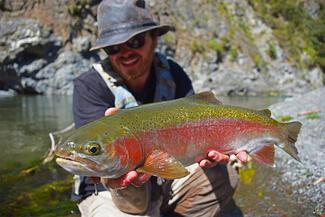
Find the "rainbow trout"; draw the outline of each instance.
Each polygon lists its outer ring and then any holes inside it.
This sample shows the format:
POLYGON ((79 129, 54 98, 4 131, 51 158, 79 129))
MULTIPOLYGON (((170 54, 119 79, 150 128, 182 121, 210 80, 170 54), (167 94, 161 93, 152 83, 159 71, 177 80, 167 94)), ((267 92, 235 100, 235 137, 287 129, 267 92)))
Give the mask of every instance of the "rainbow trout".
POLYGON ((298 122, 280 123, 271 118, 271 112, 267 110, 259 111, 238 107, 223 105, 217 100, 212 92, 206 92, 196 95, 179 99, 145 105, 120 111, 110 116, 104 117, 83 126, 69 133, 56 149, 57 163, 69 172, 79 175, 116 178, 132 170, 150 174, 167 179, 176 179, 189 175, 186 166, 195 163, 197 159, 204 158, 210 150, 216 150, 224 154, 235 154, 243 150, 247 151, 254 161, 265 164, 274 164, 274 146, 277 146, 299 161, 298 153, 294 144, 296 140, 302 124, 298 122))

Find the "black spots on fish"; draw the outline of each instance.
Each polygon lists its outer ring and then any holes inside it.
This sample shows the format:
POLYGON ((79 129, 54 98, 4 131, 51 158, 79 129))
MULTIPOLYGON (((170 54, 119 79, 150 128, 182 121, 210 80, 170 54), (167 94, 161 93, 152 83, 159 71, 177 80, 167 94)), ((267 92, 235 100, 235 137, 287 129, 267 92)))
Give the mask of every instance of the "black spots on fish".
POLYGON ((92 142, 88 142, 85 147, 85 152, 90 155, 97 155, 101 153, 101 146, 98 142, 94 141, 90 141, 92 142))

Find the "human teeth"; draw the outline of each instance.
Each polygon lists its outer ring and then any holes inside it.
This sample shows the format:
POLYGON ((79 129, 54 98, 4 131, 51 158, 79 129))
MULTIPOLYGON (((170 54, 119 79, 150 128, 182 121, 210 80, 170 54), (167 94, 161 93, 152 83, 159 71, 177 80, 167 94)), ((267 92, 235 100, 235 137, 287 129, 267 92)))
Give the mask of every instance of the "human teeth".
POLYGON ((126 64, 131 64, 136 62, 136 61, 135 57, 134 59, 124 60, 123 63, 126 64))

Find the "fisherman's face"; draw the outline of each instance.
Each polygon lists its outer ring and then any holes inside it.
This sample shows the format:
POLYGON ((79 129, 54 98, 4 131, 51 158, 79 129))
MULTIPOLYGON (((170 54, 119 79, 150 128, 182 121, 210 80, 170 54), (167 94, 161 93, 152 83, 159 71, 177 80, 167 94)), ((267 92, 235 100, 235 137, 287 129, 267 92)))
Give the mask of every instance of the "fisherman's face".
POLYGON ((150 32, 146 32, 137 35, 133 37, 126 42, 122 44, 111 46, 107 49, 108 48, 103 48, 109 56, 110 61, 113 68, 126 82, 132 82, 144 76, 148 76, 150 72, 151 67, 154 56, 154 51, 156 47, 157 43, 157 37, 150 34, 150 32))

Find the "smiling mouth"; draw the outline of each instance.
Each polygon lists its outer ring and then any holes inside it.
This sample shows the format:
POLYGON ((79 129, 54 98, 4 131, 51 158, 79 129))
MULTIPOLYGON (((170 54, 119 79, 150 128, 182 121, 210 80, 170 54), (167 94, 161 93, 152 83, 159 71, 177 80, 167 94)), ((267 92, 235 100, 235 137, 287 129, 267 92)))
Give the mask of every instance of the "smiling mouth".
POLYGON ((131 57, 121 59, 121 63, 126 66, 133 65, 137 63, 139 59, 137 56, 129 56, 131 57))

